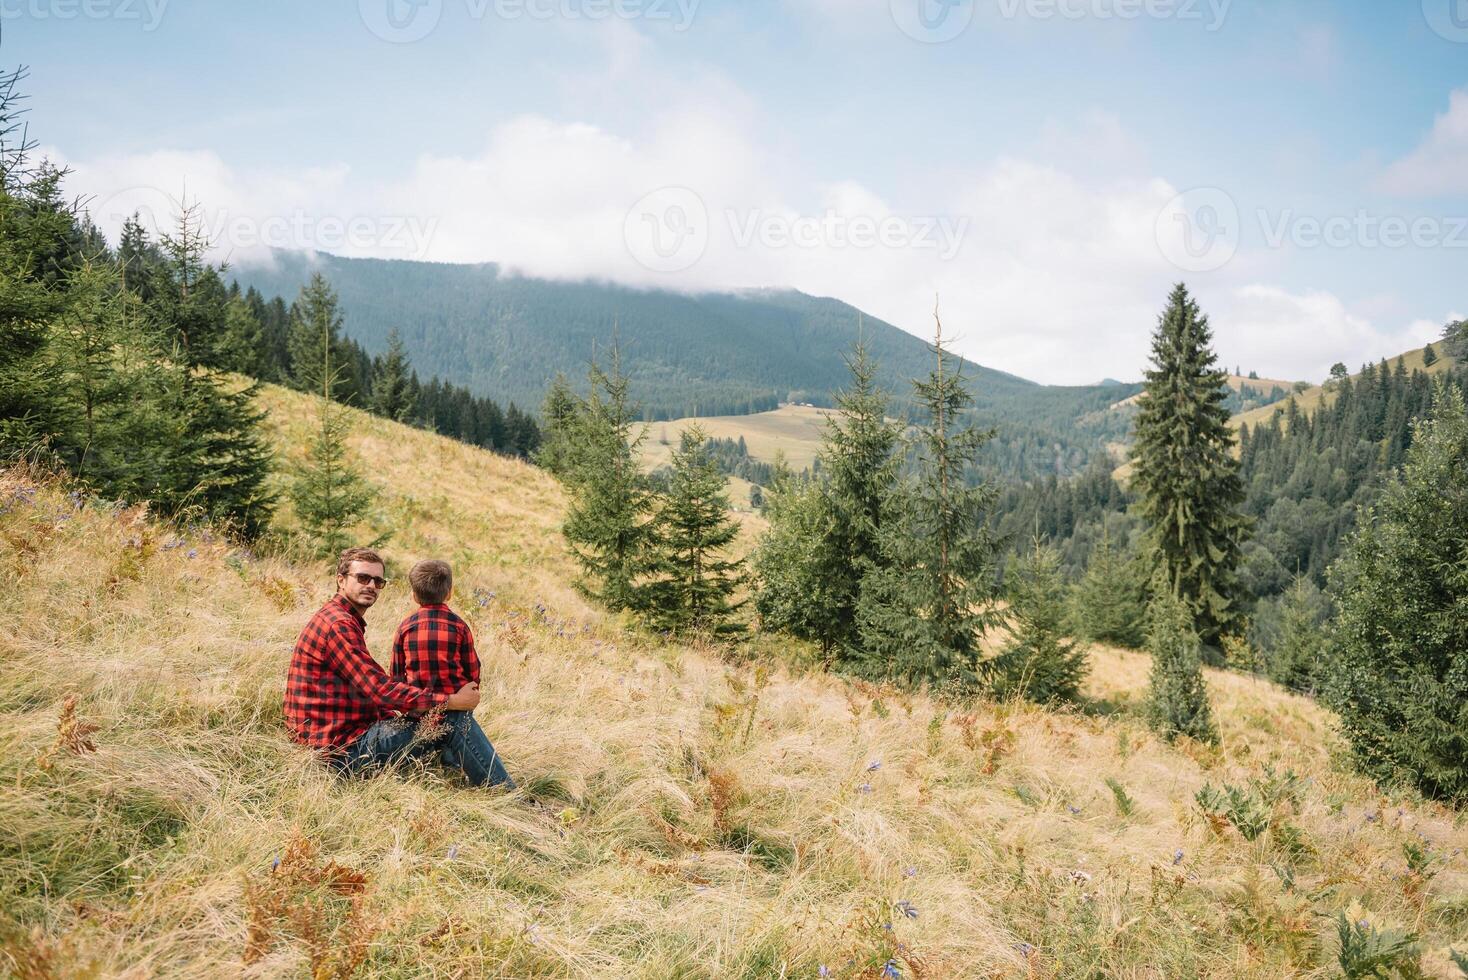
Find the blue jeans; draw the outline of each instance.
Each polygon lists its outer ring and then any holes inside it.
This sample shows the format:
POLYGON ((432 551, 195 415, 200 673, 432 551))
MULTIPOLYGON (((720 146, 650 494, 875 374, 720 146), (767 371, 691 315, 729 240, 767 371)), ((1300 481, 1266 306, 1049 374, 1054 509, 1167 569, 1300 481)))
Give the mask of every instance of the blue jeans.
POLYGON ((503 786, 512 790, 515 785, 487 736, 469 711, 451 711, 444 714, 445 732, 432 742, 418 738, 419 718, 395 718, 377 722, 348 746, 336 765, 348 775, 369 775, 404 760, 436 757, 445 768, 462 772, 472 786, 503 786))

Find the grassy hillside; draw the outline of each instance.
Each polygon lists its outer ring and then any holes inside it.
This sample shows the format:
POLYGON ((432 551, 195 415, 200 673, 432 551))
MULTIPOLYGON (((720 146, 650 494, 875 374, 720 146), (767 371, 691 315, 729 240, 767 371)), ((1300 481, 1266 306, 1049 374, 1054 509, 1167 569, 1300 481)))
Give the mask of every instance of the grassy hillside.
MULTIPOLYGON (((1452 369, 1453 360, 1440 352, 1437 361, 1429 367, 1424 365, 1424 348, 1405 352, 1401 355, 1408 373, 1418 370, 1424 370, 1430 375, 1437 375, 1452 369)), ((1314 385, 1294 396, 1299 407, 1307 416, 1322 404, 1330 404, 1334 396, 1321 385, 1314 385)), ((1233 421, 1236 426, 1248 425, 1252 428, 1262 423, 1267 424, 1276 411, 1282 410, 1283 402, 1260 407, 1237 415, 1233 421)), ((1390 358, 1387 364, 1394 368, 1397 358, 1390 358)), ((1358 373, 1351 378, 1359 378, 1358 373)), ((1439 343, 1434 349, 1443 346, 1439 343)))
MULTIPOLYGON (((556 527, 564 503, 556 485, 535 469, 392 423, 360 416, 354 443, 386 490, 392 584, 368 621, 377 656, 411 603, 402 581, 406 563, 431 553, 456 562, 458 608, 474 623, 487 675, 479 717, 524 788, 510 795, 464 789, 428 771, 365 782, 335 782, 282 734, 283 670, 297 630, 332 588, 327 569, 249 554, 200 528, 181 533, 11 470, 0 482, 0 964, 21 977, 215 977, 377 976, 727 978, 877 976, 890 958, 902 977, 1325 977, 1335 975, 1333 914, 1423 932, 1429 976, 1453 977, 1445 949, 1468 934, 1468 829, 1461 814, 1377 789, 1341 767, 1328 713, 1263 681, 1210 672, 1223 740, 1220 750, 1162 745, 1135 718, 1149 664, 1139 653, 1094 649, 1090 709, 1062 713, 1006 704, 958 708, 813 672, 779 642, 726 661, 716 651, 663 645, 590 608, 576 595, 556 527), (1200 787, 1267 779, 1277 774, 1270 827, 1251 841, 1193 804, 1200 787), (1432 878, 1406 873, 1407 844, 1436 854, 1432 878)), ((311 414, 304 397, 271 388, 265 397, 284 449, 296 453, 311 414)))
POLYGON ((756 460, 773 463, 777 452, 783 452, 791 468, 797 472, 811 467, 821 447, 827 419, 833 412, 829 409, 787 404, 774 411, 742 416, 727 416, 679 419, 648 424, 642 450, 644 462, 651 468, 668 464, 682 432, 696 422, 711 438, 745 439, 749 455, 756 460))

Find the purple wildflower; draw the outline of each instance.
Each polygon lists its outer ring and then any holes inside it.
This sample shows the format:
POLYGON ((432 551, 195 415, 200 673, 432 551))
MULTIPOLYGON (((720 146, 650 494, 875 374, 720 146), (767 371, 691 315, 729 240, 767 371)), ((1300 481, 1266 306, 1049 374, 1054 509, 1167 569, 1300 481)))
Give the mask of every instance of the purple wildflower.
POLYGON ((857 787, 858 792, 865 793, 872 793, 872 787, 870 783, 863 783, 857 787))
POLYGON ((1175 866, 1181 863, 1184 858, 1184 850, 1180 848, 1175 850, 1172 863, 1175 866))
POLYGON ((198 554, 196 549, 190 549, 187 553, 187 558, 192 559, 196 559, 198 554))
POLYGON ((449 847, 445 860, 452 861, 457 857, 458 851, 458 844, 454 844, 449 847))
POLYGON ((915 906, 910 902, 906 900, 895 902, 895 909, 909 919, 916 919, 919 913, 915 906))
POLYGON ((1024 957, 1029 958, 1034 952, 1034 947, 1027 942, 1022 941, 1014 944, 1014 948, 1021 953, 1024 957))
POLYGON ((818 969, 818 977, 827 978, 831 976, 831 970, 825 964, 821 964, 818 969))
POLYGON ((882 977, 888 980, 900 980, 902 975, 897 966, 895 959, 889 959, 885 964, 882 971, 882 977))
POLYGON ((916 866, 910 866, 905 868, 903 872, 904 877, 910 878, 916 875, 917 871, 916 866))
POLYGON ((882 764, 881 759, 871 761, 866 768, 867 773, 879 770, 882 764))
POLYGON ((1072 815, 1079 815, 1082 813, 1082 809, 1073 805, 1067 804, 1067 808, 1072 815))
POLYGON ((280 867, 281 860, 278 854, 274 858, 272 865, 272 873, 280 867))

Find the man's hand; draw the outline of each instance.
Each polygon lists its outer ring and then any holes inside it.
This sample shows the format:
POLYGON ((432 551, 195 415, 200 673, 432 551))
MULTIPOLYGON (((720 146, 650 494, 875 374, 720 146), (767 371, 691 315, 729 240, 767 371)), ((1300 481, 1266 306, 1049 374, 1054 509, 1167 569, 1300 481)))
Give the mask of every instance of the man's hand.
POLYGON ((480 699, 479 685, 474 682, 466 683, 457 693, 451 694, 445 704, 445 709, 455 711, 473 711, 479 703, 480 699))

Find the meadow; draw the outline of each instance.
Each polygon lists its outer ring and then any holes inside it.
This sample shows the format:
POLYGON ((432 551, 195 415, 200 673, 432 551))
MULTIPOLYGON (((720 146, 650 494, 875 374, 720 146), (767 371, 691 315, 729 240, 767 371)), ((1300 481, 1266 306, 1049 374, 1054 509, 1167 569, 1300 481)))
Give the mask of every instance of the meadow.
MULTIPOLYGON (((1140 652, 1093 647, 1087 704, 1059 712, 1013 702, 956 704, 826 674, 802 646, 767 635, 730 648, 672 644, 586 603, 558 530, 565 503, 557 483, 534 467, 359 413, 351 445, 383 492, 378 508, 393 583, 369 617, 369 642, 383 663, 394 624, 411 609, 404 571, 418 557, 447 557, 457 572, 455 605, 474 626, 485 667, 485 696, 477 715, 522 786, 511 794, 468 789, 430 770, 353 783, 334 779, 283 733, 282 679, 296 632, 333 590, 328 564, 240 546, 207 527, 170 527, 137 508, 86 498, 40 473, 13 468, 0 478, 0 965, 18 977, 720 977, 1265 978, 1338 976, 1340 912, 1355 943, 1402 929, 1419 934, 1426 976, 1459 977, 1449 949, 1468 949, 1468 823, 1461 812, 1376 786, 1352 772, 1327 710, 1250 675, 1208 671, 1222 745, 1164 744, 1139 719, 1150 663, 1140 652)), ((313 416, 306 397, 269 387, 262 396, 283 459, 299 457, 313 416)))

